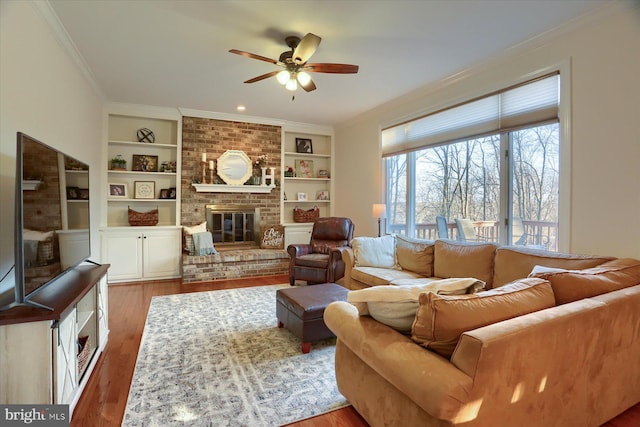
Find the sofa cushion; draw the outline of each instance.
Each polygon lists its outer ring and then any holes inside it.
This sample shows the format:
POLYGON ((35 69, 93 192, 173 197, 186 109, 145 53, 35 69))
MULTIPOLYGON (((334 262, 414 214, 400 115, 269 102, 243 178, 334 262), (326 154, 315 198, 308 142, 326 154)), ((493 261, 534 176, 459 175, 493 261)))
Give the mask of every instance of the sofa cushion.
POLYGON ((351 240, 351 244, 354 254, 356 266, 390 268, 394 267, 395 263, 395 239, 391 234, 376 238, 368 237, 357 237, 351 240))
POLYGON ((408 279, 415 279, 423 277, 417 273, 406 270, 397 270, 389 268, 365 267, 354 267, 351 271, 351 277, 352 279, 363 283, 370 286, 388 285, 397 280, 408 279))
POLYGON ((523 277, 527 277, 535 265, 574 270, 580 270, 597 266, 607 261, 615 259, 611 257, 558 253, 536 249, 529 249, 525 247, 520 247, 511 246, 498 248, 495 255, 495 271, 493 281, 493 287, 497 287, 523 277))
POLYGON ((473 278, 455 278, 451 279, 433 280, 427 282, 404 286, 377 286, 355 291, 350 291, 347 297, 347 301, 355 305, 361 315, 369 315, 378 321, 391 327, 403 333, 409 333, 418 308, 418 299, 420 294, 426 292, 432 292, 449 295, 471 293, 483 288, 485 284, 473 278))
POLYGON ((433 276, 434 250, 434 242, 428 240, 414 239, 399 235, 397 235, 395 242, 396 263, 403 269, 419 273, 424 276, 429 277, 433 276))
MULTIPOLYGON (((473 277, 486 283, 488 288, 492 287, 494 260, 497 245, 492 243, 473 243, 459 242, 448 240, 438 240, 435 242, 434 255, 434 276, 442 278, 465 277, 473 277)), ((526 277, 525 273, 522 277, 526 277)))
POLYGON ((200 224, 191 227, 187 226, 183 226, 183 233, 184 237, 183 242, 184 243, 183 248, 189 255, 195 255, 195 250, 192 235, 196 233, 206 232, 207 230, 206 226, 207 222, 205 221, 200 224))
POLYGON ((554 292, 557 304, 562 304, 610 292, 616 290, 640 284, 640 260, 632 259, 616 259, 602 264, 596 267, 580 270, 567 270, 535 266, 530 276, 546 279, 550 282, 554 292))
POLYGON ((419 344, 445 357, 450 358, 462 333, 467 331, 522 315, 554 306, 555 301, 551 285, 547 280, 536 278, 525 278, 515 282, 487 291, 480 292, 470 295, 449 296, 426 293, 421 294, 419 298, 419 307, 412 328, 412 339, 419 344))

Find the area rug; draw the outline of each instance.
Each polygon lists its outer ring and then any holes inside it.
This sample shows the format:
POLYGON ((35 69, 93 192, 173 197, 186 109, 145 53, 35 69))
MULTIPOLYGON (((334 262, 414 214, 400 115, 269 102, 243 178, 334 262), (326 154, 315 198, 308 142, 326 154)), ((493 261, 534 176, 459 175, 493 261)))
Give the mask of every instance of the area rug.
POLYGON ((286 330, 277 328, 275 295, 276 290, 290 285, 274 285, 237 289, 153 297, 144 330, 123 420, 123 426, 276 426, 293 422, 347 406, 349 402, 337 391, 334 366, 335 338, 313 343, 311 353, 302 354, 299 340, 286 330))

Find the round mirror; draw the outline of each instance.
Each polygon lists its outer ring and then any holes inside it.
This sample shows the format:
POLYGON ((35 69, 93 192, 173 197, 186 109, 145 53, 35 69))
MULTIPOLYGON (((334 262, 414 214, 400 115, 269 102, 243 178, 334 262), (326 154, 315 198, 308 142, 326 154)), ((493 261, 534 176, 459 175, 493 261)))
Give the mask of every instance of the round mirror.
POLYGON ((220 156, 217 163, 217 174, 227 185, 242 185, 252 176, 252 164, 250 159, 243 151, 237 150, 228 150, 220 156))

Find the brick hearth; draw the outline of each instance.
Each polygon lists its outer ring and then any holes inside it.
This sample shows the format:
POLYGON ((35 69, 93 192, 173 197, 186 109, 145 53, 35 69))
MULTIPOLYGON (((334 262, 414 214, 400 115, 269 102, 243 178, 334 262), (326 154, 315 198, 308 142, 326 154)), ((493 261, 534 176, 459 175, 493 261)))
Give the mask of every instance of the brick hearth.
POLYGON ((288 274, 289 257, 285 250, 263 249, 243 249, 241 250, 226 250, 214 255, 198 256, 183 255, 183 274, 182 279, 183 283, 190 283, 248 277, 279 275, 288 274))

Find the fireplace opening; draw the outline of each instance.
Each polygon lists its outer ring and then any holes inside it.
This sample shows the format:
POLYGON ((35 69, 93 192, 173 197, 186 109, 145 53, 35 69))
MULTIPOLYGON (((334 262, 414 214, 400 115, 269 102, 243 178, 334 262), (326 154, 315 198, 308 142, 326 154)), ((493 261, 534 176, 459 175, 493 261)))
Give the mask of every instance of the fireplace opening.
POLYGON ((207 226, 212 234, 214 243, 216 247, 229 245, 230 246, 252 244, 259 244, 260 216, 260 209, 250 205, 206 205, 206 212, 207 226))

